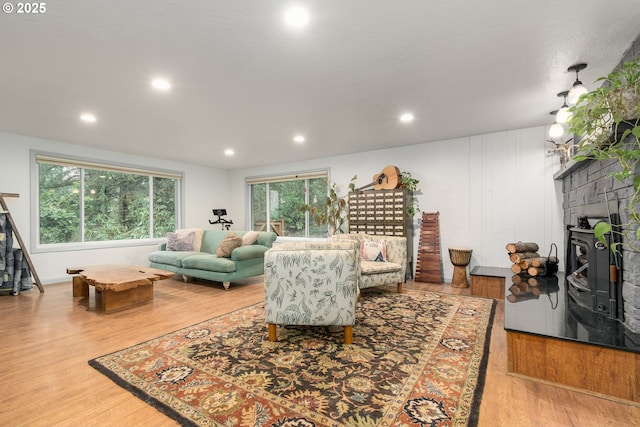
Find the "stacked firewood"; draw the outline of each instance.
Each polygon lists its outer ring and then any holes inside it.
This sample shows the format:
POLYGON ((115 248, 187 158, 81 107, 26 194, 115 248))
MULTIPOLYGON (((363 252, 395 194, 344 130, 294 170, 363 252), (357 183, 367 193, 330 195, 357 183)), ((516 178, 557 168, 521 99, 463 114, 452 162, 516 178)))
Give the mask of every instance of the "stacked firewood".
POLYGON ((553 274, 557 271, 558 260, 556 256, 552 256, 546 257, 539 254, 539 247, 537 243, 531 242, 519 242, 515 243, 510 243, 505 246, 512 264, 511 270, 517 275, 540 276, 545 276, 553 274))

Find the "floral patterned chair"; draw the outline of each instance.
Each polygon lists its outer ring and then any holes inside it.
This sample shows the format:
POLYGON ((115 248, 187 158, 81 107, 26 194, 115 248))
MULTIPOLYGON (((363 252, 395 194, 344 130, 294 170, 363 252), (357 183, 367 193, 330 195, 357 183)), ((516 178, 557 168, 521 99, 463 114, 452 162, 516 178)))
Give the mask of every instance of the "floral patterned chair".
POLYGON ((328 238, 328 241, 333 242, 353 241, 357 243, 357 250, 360 255, 360 273, 358 277, 358 285, 360 289, 394 283, 397 285, 397 292, 402 293, 402 286, 405 281, 407 265, 407 241, 406 237, 400 236, 395 236, 373 235, 361 233, 352 233, 348 234, 337 234, 328 238), (381 259, 373 257, 367 257, 365 253, 362 249, 366 245, 369 247, 375 247, 375 245, 382 245, 386 254, 381 259))
POLYGON ((277 341, 277 325, 292 325, 325 326, 339 325, 344 327, 344 344, 351 344, 356 307, 359 294, 358 279, 360 274, 357 247, 356 242, 288 242, 276 245, 265 253, 265 315, 268 326, 268 336, 270 341, 277 341))

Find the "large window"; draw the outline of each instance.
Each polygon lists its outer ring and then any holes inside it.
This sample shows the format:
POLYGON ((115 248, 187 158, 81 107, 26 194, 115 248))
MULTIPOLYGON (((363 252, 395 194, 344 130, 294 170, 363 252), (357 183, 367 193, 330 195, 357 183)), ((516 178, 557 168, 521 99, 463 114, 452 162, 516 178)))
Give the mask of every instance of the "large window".
POLYGON ((35 155, 36 168, 38 227, 38 247, 43 248, 63 245, 64 247, 101 242, 133 241, 164 237, 168 231, 177 229, 180 174, 148 170, 40 155, 35 155))
POLYGON ((306 211, 305 206, 324 201, 327 195, 327 171, 272 177, 247 179, 247 183, 250 187, 251 201, 251 220, 252 228, 259 231, 263 230, 274 231, 280 236, 293 237, 327 237, 327 225, 317 225, 306 211))

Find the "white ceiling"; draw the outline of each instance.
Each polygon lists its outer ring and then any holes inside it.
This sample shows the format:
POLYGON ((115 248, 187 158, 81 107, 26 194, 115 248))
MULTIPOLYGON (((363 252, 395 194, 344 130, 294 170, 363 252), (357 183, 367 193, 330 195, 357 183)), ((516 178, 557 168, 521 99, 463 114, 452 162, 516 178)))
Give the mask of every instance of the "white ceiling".
POLYGON ((86 146, 225 169, 233 169, 280 163, 550 124, 550 112, 563 103, 555 94, 570 87, 576 76, 566 68, 581 61, 589 64, 579 78, 592 88, 596 78, 611 71, 640 32, 640 2, 636 0, 483 0, 299 0, 312 13, 308 27, 296 30, 283 25, 282 12, 290 2, 271 0, 66 0, 46 3, 46 13, 36 15, 0 13, 0 130, 86 146), (155 93, 148 84, 155 75, 167 76, 174 86, 169 93, 155 93), (404 110, 414 111, 417 120, 411 125, 401 125, 396 118, 404 110), (80 112, 93 111, 99 119, 93 126, 78 121, 80 112), (308 140, 303 144, 294 144, 292 137, 302 132, 308 140), (225 148, 236 150, 232 159, 222 155, 225 148))

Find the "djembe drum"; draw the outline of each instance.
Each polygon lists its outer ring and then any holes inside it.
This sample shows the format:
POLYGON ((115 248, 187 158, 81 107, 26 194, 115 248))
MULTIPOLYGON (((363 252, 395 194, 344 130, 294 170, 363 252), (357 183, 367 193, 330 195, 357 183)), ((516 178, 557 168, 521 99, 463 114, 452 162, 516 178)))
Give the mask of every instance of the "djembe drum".
POLYGON ((472 251, 472 249, 466 248, 449 248, 450 259, 454 267, 452 282, 451 283, 452 287, 461 288, 470 287, 467 278, 466 268, 470 262, 472 251))

